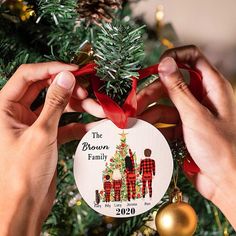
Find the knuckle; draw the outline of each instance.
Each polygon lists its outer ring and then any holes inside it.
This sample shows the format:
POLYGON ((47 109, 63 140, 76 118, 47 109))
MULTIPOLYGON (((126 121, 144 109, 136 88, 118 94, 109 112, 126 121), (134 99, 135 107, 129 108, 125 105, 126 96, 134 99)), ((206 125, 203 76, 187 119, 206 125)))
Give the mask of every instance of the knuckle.
POLYGON ((178 49, 174 48, 171 48, 173 49, 168 49, 162 54, 161 59, 164 59, 166 57, 174 57, 175 59, 175 51, 178 49))
POLYGON ((21 64, 18 68, 16 72, 19 73, 24 74, 24 75, 28 73, 32 70, 32 65, 34 64, 21 64))
POLYGON ((23 80, 25 80, 26 83, 31 84, 33 82, 35 82, 33 78, 30 78, 33 76, 29 76, 34 73, 35 65, 33 64, 21 64, 16 71, 17 76, 18 74, 21 75, 23 80))
POLYGON ((227 90, 232 89, 232 85, 231 84, 227 79, 223 78, 222 81, 222 85, 221 83, 222 88, 227 90))
POLYGON ((28 66, 27 64, 21 64, 17 69, 14 74, 14 75, 18 75, 25 74, 28 69, 27 70, 28 66))
POLYGON ((230 82, 222 76, 220 76, 220 79, 218 81, 218 88, 219 92, 224 93, 226 93, 230 91, 231 89, 232 91, 232 86, 230 82))
POLYGON ((201 53, 200 49, 196 46, 194 45, 192 46, 193 58, 198 58, 201 53))
POLYGON ((170 49, 168 49, 165 51, 163 55, 168 55, 173 52, 174 48, 170 49))
POLYGON ((198 58, 203 55, 202 54, 202 53, 199 47, 193 44, 185 47, 187 48, 185 49, 189 50, 190 54, 189 52, 189 57, 191 56, 193 58, 198 58))
POLYGON ((176 93, 185 92, 188 90, 188 86, 187 85, 183 80, 179 79, 180 80, 177 80, 175 84, 172 85, 170 89, 171 91, 176 93))
POLYGON ((68 97, 69 99, 69 94, 64 94, 60 91, 56 89, 50 93, 48 97, 48 102, 47 100, 48 105, 54 108, 58 108, 65 107, 67 103, 68 97))
POLYGON ((178 51, 187 50, 192 53, 189 53, 197 58, 200 54, 201 56, 201 52, 200 48, 193 44, 191 44, 189 45, 183 46, 170 49, 166 50, 162 56, 163 58, 169 56, 176 58, 177 58, 177 53, 178 51))
POLYGON ((21 64, 18 68, 17 70, 19 71, 26 70, 27 69, 29 65, 27 64, 21 64))
POLYGON ((199 47, 195 46, 197 45, 191 44, 188 46, 186 47, 190 47, 188 48, 194 51, 200 51, 199 47))

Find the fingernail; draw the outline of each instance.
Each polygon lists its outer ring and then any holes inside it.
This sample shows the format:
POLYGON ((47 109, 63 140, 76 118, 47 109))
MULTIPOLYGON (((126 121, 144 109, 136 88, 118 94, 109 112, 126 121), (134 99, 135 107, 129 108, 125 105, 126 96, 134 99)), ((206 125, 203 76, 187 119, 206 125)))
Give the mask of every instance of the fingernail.
POLYGON ((55 78, 55 80, 54 80, 57 85, 65 89, 69 90, 74 86, 75 82, 75 78, 73 74, 67 71, 62 71, 64 72, 60 72, 55 78))
POLYGON ((176 72, 178 69, 177 65, 175 61, 172 57, 167 57, 163 59, 160 63, 158 68, 159 70, 159 74, 160 74, 165 77, 166 76, 168 76, 176 72))

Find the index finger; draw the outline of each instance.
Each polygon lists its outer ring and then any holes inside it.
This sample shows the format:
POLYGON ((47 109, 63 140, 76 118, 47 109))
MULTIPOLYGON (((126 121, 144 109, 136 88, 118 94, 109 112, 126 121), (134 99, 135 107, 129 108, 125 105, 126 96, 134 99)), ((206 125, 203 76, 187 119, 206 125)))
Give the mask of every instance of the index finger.
POLYGON ((23 97, 30 85, 31 85, 36 82, 41 80, 48 79, 53 75, 65 70, 70 71, 74 71, 78 69, 78 66, 74 65, 70 65, 59 62, 43 62, 45 63, 25 64, 21 65, 16 71, 13 75, 8 81, 1 91, 1 98, 5 99, 8 101, 16 102, 20 101, 22 97, 23 97))
POLYGON ((211 77, 216 78, 216 74, 218 78, 220 73, 219 73, 216 68, 212 65, 197 46, 193 45, 186 45, 188 46, 184 46, 171 49, 167 50, 161 57, 161 61, 162 60, 167 57, 171 57, 175 59, 177 62, 189 65, 191 67, 197 69, 201 72, 203 77, 211 77))
POLYGON ((166 57, 171 57, 175 59, 175 61, 186 64, 190 65, 192 67, 196 68, 201 69, 202 66, 212 67, 212 66, 205 56, 202 53, 199 48, 194 45, 185 45, 187 46, 183 46, 170 49, 164 52, 160 59, 161 60, 162 60, 166 57))
POLYGON ((222 75, 208 60, 202 53, 199 48, 193 45, 189 45, 168 50, 161 56, 161 60, 167 57, 173 57, 177 62, 186 64, 193 68, 198 70, 202 75, 202 81, 204 92, 202 103, 210 109, 213 113, 217 113, 223 115, 230 113, 229 104, 232 104, 232 88, 229 83, 222 75))

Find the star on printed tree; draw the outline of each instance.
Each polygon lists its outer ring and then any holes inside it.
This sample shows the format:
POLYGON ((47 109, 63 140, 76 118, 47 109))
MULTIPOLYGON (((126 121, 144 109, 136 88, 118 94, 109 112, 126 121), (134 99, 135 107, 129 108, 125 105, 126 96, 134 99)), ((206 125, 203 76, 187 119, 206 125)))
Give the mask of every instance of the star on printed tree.
POLYGON ((125 133, 123 129, 123 132, 120 134, 118 135, 121 135, 121 139, 119 139, 123 142, 127 141, 126 140, 126 135, 129 133, 125 133))

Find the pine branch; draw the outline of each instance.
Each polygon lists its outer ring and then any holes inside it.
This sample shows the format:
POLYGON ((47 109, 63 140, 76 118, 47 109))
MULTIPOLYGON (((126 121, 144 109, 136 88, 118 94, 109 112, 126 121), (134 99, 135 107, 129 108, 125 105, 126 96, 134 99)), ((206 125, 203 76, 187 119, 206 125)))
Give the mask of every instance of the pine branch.
POLYGON ((0 53, 2 58, 0 62, 0 82, 1 86, 3 86, 7 80, 17 68, 20 65, 25 63, 36 62, 42 61, 43 59, 45 60, 41 54, 36 51, 35 52, 35 48, 32 48, 30 44, 24 41, 22 37, 22 35, 17 33, 14 24, 10 23, 5 20, 1 18, 0 17, 0 53), (8 27, 1 27, 1 26, 5 26, 3 25, 8 25, 8 27))
POLYGON ((47 30, 44 35, 44 37, 35 35, 38 41, 46 41, 46 45, 49 49, 46 57, 50 60, 57 60, 67 62, 71 62, 71 60, 78 52, 82 43, 90 37, 90 33, 85 27, 82 22, 79 26, 77 22, 78 17, 78 13, 76 12, 77 4, 77 0, 50 0, 46 1, 38 0, 37 9, 37 15, 38 17, 36 21, 38 27, 42 25, 47 26, 47 30))
POLYGON ((48 0, 46 1, 42 0, 38 0, 37 9, 38 7, 38 16, 37 23, 43 19, 49 22, 53 22, 57 25, 62 24, 66 24, 71 23, 71 20, 76 19, 77 15, 76 11, 77 1, 75 0, 48 0))
POLYGON ((95 61, 97 65, 97 74, 104 82, 105 80, 105 85, 101 89, 106 92, 106 94, 119 103, 122 104, 128 93, 131 88, 132 78, 137 78, 138 74, 137 72, 141 66, 141 61, 144 55, 144 45, 142 39, 142 31, 143 27, 137 28, 131 27, 129 24, 122 21, 116 21, 111 24, 104 24, 101 29, 98 33, 96 42, 94 46, 95 54, 95 61))
POLYGON ((80 51, 81 44, 87 40, 89 36, 89 32, 82 27, 78 27, 73 29, 72 28, 71 26, 65 27, 60 27, 54 26, 51 28, 51 32, 48 33, 47 38, 48 43, 47 44, 50 48, 50 57, 48 57, 52 60, 58 60, 66 62, 71 62, 72 58, 80 51))

